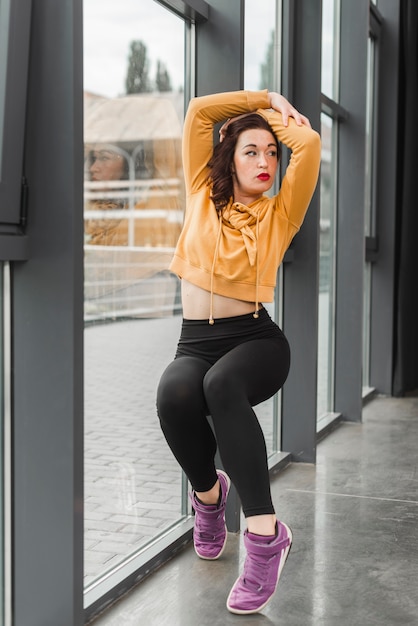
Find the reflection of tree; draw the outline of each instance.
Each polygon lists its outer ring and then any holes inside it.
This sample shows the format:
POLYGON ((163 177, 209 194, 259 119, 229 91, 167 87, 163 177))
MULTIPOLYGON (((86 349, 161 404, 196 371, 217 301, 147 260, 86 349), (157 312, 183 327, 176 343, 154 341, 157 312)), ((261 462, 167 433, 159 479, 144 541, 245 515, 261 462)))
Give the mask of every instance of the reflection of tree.
POLYGON ((132 94, 143 93, 151 91, 148 73, 149 67, 149 62, 147 58, 147 50, 142 41, 132 41, 130 45, 130 54, 128 62, 128 68, 126 80, 126 94, 132 94))
POLYGON ((276 63, 275 65, 274 50, 274 32, 272 29, 271 34, 270 41, 267 48, 265 62, 261 64, 260 73, 261 73, 260 80, 260 88, 274 90, 276 87, 276 83, 274 74, 276 63))
POLYGON ((151 92, 154 89, 159 92, 172 92, 171 80, 165 64, 158 60, 156 72, 155 83, 153 84, 149 77, 149 61, 147 57, 147 49, 144 43, 139 40, 131 41, 130 48, 130 53, 128 61, 128 67, 125 85, 127 94, 135 94, 151 92))
POLYGON ((167 70, 165 64, 158 60, 157 62, 156 85, 156 90, 159 92, 168 92, 172 91, 171 81, 167 70))

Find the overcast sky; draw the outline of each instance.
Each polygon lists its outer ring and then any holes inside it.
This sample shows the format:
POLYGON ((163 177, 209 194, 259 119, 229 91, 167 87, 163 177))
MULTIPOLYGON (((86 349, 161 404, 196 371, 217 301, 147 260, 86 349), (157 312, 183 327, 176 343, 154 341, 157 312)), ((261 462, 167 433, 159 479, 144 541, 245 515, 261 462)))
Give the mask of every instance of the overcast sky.
MULTIPOLYGON (((129 54, 129 45, 132 40, 141 40, 145 43, 151 64, 150 71, 151 79, 155 76, 156 60, 165 63, 175 90, 183 84, 184 54, 184 24, 182 20, 152 0, 84 0, 84 89, 88 91, 110 97, 114 97, 123 94, 129 54)), ((274 26, 274 0, 247 0, 246 9, 246 23, 250 25, 251 31, 246 38, 246 52, 245 87, 251 89, 259 89, 260 65, 264 60, 271 30, 274 26), (260 39, 265 45, 260 46, 260 39)))

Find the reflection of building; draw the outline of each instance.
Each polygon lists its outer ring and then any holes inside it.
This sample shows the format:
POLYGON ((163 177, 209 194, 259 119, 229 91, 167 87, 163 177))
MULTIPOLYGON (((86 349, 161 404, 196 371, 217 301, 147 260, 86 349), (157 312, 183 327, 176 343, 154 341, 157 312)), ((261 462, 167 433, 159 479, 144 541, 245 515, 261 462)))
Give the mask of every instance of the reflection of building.
MULTIPOLYGON (((86 95, 84 131, 86 154, 85 209, 86 225, 86 243, 106 245, 174 246, 181 226, 182 197, 181 138, 181 124, 172 99, 149 95, 130 96, 111 99, 86 95), (126 165, 123 180, 90 180, 91 153, 102 148, 114 151, 125 159, 126 165)), ((177 98, 182 100, 183 96, 179 94, 177 98)))
POLYGON ((181 141, 182 125, 178 112, 183 101, 183 94, 145 95, 129 96, 111 99, 85 94, 85 110, 84 131, 86 160, 85 175, 85 216, 86 317, 126 315, 128 310, 132 314, 151 314, 156 308, 149 293, 164 292, 166 286, 169 293, 168 300, 172 302, 175 286, 165 271, 181 229, 183 218, 183 179, 181 161, 181 141), (112 159, 124 162, 115 175, 108 165, 112 159), (107 161, 107 167, 100 168, 100 160, 107 161))

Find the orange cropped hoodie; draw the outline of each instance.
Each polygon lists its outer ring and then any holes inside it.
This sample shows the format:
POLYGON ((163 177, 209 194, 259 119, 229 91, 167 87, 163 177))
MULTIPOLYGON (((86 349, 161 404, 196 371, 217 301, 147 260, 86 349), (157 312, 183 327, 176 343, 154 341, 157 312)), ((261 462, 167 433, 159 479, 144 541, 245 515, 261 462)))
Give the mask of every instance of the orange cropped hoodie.
POLYGON ((320 161, 320 139, 317 132, 306 126, 298 126, 291 117, 287 128, 283 124, 281 114, 270 109, 268 90, 257 92, 242 91, 216 94, 191 99, 186 116, 183 134, 183 162, 186 191, 186 206, 184 223, 170 267, 172 272, 211 293, 255 303, 257 312, 259 302, 273 302, 277 271, 287 249, 302 223, 317 183, 320 161), (219 216, 210 197, 211 190, 207 182, 209 171, 207 164, 212 155, 214 124, 243 113, 256 111, 268 121, 279 141, 291 149, 292 153, 278 193, 273 197, 263 196, 248 206, 231 200, 219 216))

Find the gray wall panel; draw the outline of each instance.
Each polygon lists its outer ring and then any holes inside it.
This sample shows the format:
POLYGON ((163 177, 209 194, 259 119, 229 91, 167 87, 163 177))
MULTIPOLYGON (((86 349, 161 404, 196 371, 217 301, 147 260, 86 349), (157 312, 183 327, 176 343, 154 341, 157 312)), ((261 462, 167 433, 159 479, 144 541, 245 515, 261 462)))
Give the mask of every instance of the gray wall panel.
POLYGON ((362 336, 364 247, 365 149, 365 132, 368 20, 369 0, 359 0, 355 4, 349 0, 341 0, 341 56, 340 103, 349 113, 349 119, 339 127, 337 247, 336 323, 335 408, 347 420, 360 421, 362 409, 362 336))
POLYGON ((237 90, 243 88, 244 57, 243 59, 244 43, 243 31, 244 27, 244 0, 230 0, 226 3, 222 0, 210 0, 210 21, 197 25, 196 72, 196 95, 203 95, 220 92, 237 90))
POLYGON ((392 376, 394 364, 393 345, 394 339, 395 253, 396 211, 396 174, 398 146, 398 129, 394 121, 398 116, 399 31, 400 13, 400 0, 379 0, 378 7, 384 19, 379 45, 380 65, 378 104, 379 108, 378 131, 377 162, 377 221, 378 255, 372 271, 371 326, 370 369, 370 383, 381 393, 392 394, 392 376))
MULTIPOLYGON (((283 389, 282 449, 292 453, 292 458, 297 461, 314 462, 316 457, 316 409, 317 375, 318 291, 319 202, 319 184, 301 230, 295 238, 292 247, 294 253, 292 262, 284 264, 284 294, 283 329, 290 342, 292 354, 292 362, 289 377, 283 389)), ((321 0, 311 0, 308 4, 301 0, 291 0, 284 3, 283 92, 296 107, 309 118, 313 128, 320 132, 320 106, 321 0)))
POLYGON ((13 265, 14 315, 14 455, 15 460, 14 595, 14 626, 67 626, 83 624, 82 589, 83 523, 82 456, 83 444, 82 421, 83 252, 82 187, 83 165, 82 129, 81 0, 44 0, 33 5, 26 150, 26 171, 29 187, 28 235, 30 240, 30 261, 13 265))

